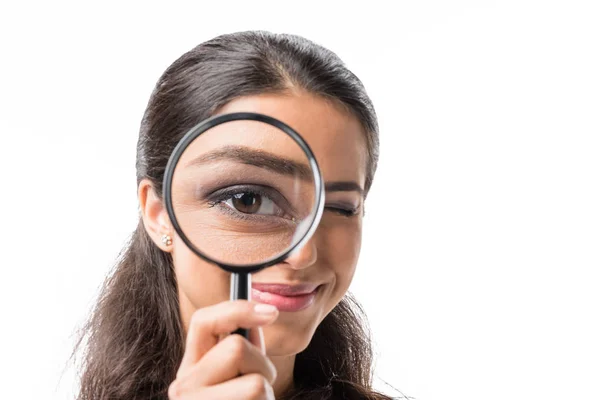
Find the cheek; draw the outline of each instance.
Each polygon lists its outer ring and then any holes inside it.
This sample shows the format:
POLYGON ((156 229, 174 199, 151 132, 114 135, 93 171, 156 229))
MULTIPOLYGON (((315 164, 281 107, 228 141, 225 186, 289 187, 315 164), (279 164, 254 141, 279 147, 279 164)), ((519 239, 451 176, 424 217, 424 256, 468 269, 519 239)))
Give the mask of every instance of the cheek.
POLYGON ((362 222, 359 216, 356 220, 333 222, 324 221, 324 239, 323 246, 324 256, 328 265, 333 271, 336 277, 336 281, 332 295, 336 304, 345 294, 351 282, 354 275, 361 247, 362 229, 362 222))
POLYGON ((218 303, 229 299, 230 274, 214 265, 203 260, 195 254, 181 241, 177 240, 174 244, 172 254, 175 271, 179 289, 180 295, 185 297, 196 309, 218 303))

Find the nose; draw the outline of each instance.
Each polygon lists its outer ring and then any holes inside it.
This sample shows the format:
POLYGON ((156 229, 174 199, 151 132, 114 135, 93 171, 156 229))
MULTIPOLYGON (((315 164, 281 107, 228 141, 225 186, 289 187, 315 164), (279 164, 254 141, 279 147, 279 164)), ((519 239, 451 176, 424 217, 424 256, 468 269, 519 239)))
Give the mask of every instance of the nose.
POLYGON ((317 259, 317 249, 315 240, 314 236, 303 245, 293 250, 291 254, 287 257, 286 262, 292 268, 296 270, 300 270, 309 267, 315 263, 317 259))

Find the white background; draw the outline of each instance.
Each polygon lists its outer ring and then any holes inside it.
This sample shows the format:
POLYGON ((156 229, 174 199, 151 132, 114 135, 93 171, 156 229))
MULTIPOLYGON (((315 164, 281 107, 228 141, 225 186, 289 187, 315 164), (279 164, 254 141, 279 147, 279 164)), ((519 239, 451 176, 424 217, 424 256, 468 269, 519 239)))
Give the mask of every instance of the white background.
POLYGON ((134 162, 139 122, 154 83, 169 64, 190 48, 219 34, 252 28, 300 34, 336 51, 367 86, 381 120, 381 163, 367 205, 363 252, 352 289, 368 311, 378 353, 377 375, 410 397, 422 400, 600 399, 600 210, 600 11, 597 1, 435 1, 387 2, 166 2, 159 4, 124 2, 4 2, 0 8, 0 163, 2 178, 0 378, 3 399, 71 399, 75 372, 63 369, 73 343, 72 333, 91 307, 99 285, 138 220, 134 162))

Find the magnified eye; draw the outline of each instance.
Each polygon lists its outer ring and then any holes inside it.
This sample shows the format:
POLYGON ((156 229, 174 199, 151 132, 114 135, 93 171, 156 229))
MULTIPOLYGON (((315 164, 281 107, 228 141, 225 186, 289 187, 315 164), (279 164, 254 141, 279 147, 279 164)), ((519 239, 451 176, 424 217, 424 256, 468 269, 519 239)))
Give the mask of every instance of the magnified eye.
POLYGON ((234 217, 245 219, 251 218, 274 217, 289 219, 293 219, 294 213, 293 208, 284 196, 275 189, 264 186, 252 185, 254 186, 244 186, 230 187, 218 190, 209 196, 209 203, 211 207, 218 206, 225 212, 234 217))
POLYGON ((260 194, 249 192, 244 192, 235 194, 225 201, 223 203, 235 210, 247 214, 253 214, 272 215, 283 216, 284 212, 275 204, 275 202, 267 197, 260 194))

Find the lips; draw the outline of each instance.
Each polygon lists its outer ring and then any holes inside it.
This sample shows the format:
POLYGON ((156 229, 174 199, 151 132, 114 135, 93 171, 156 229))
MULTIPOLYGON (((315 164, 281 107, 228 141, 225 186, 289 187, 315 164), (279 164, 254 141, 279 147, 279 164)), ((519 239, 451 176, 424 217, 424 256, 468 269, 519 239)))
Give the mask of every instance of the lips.
POLYGON ((252 283, 252 299, 258 302, 274 305, 279 311, 290 312, 296 312, 308 308, 314 301, 320 285, 310 283, 294 285, 267 283, 252 283))

